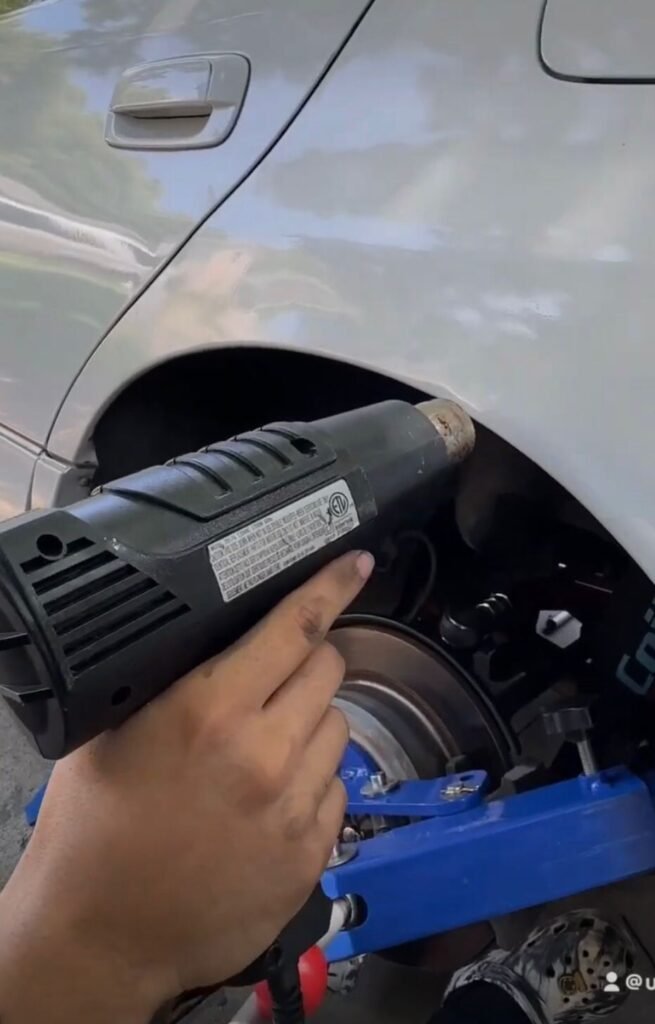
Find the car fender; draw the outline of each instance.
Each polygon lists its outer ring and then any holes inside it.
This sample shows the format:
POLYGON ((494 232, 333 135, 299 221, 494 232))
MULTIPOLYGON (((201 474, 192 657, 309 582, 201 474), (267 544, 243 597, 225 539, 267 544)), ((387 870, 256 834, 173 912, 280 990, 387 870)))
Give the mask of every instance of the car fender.
POLYGON ((128 382, 164 360, 213 347, 262 346, 309 352, 367 367, 430 392, 454 397, 480 422, 520 449, 576 496, 655 579, 655 475, 651 470, 650 444, 655 435, 655 288, 655 239, 645 212, 655 203, 655 105, 650 87, 560 81, 546 74, 536 56, 541 0, 470 0, 463 15, 461 3, 425 4, 420 0, 377 0, 364 25, 279 144, 233 196, 210 218, 110 333, 75 381, 52 428, 48 451, 73 463, 80 455, 98 417, 128 382))

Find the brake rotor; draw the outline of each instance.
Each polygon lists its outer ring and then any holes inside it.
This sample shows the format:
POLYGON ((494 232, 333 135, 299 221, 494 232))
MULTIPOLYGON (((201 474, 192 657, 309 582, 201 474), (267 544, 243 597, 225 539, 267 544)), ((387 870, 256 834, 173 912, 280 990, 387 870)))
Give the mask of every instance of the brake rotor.
POLYGON ((448 762, 459 755, 467 755, 471 768, 488 770, 492 780, 499 779, 507 768, 514 743, 511 733, 479 686, 443 650, 410 629, 373 617, 344 619, 331 633, 329 640, 341 652, 346 664, 345 680, 336 702, 348 717, 351 733, 351 757, 364 759, 363 767, 373 771, 384 771, 391 779, 430 778, 446 774, 448 762))

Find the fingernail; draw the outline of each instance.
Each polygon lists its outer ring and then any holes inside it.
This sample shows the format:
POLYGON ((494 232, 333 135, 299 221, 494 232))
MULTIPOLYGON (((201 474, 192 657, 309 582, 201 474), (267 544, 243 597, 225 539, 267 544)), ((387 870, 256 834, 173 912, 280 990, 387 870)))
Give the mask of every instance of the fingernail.
POLYGON ((362 580, 366 581, 370 577, 375 565, 375 560, 372 554, 366 551, 361 551, 356 560, 356 564, 357 570, 362 580))

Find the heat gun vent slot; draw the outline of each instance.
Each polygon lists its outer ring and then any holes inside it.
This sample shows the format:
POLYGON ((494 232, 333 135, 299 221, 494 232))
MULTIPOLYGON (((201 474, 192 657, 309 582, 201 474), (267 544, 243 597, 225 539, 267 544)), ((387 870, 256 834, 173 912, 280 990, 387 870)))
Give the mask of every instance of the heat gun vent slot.
POLYGON ((110 552, 101 552, 89 558, 82 566, 78 563, 67 567, 42 579, 34 581, 32 585, 37 595, 42 595, 58 588, 76 579, 83 573, 85 574, 93 570, 107 565, 116 560, 110 552))
POLYGON ((65 593, 60 596, 49 600, 44 603, 45 610, 51 615, 58 613, 86 599, 92 599, 95 595, 104 593, 107 589, 137 574, 137 570, 129 565, 119 565, 106 572, 102 575, 65 593))
POLYGON ((65 628, 63 612, 84 602, 83 610, 76 608, 72 614, 74 620, 85 621, 95 615, 99 601, 123 601, 118 596, 120 589, 134 585, 133 577, 137 577, 148 588, 157 586, 156 582, 142 576, 136 568, 122 561, 112 552, 101 548, 86 538, 80 538, 66 544, 66 555, 54 562, 48 562, 44 565, 36 565, 37 558, 21 566, 31 575, 31 583, 36 595, 42 598, 44 609, 50 617, 51 623, 57 632, 65 628))
POLYGON ((165 593, 144 606, 136 616, 132 613, 117 620, 112 627, 104 632, 92 633, 84 643, 76 646, 69 656, 69 662, 73 677, 95 668, 114 654, 119 654, 130 644, 140 640, 183 615, 189 610, 187 605, 181 603, 171 594, 165 593))
POLYGON ((98 665, 131 644, 189 611, 188 606, 152 578, 87 538, 77 538, 65 544, 63 554, 54 561, 40 554, 22 563, 21 567, 28 577, 36 595, 42 599, 49 625, 58 638, 73 678, 98 665))
MULTIPOLYGON (((52 565, 53 560, 41 554, 39 554, 25 562, 21 563, 21 567, 25 574, 29 576, 39 570, 52 565)), ((87 538, 79 538, 66 545, 61 544, 66 555, 70 556, 93 546, 93 542, 87 538)))
POLYGON ((239 439, 229 440, 216 445, 210 445, 200 454, 214 455, 225 463, 230 464, 239 472, 241 479, 245 479, 243 475, 260 481, 267 475, 266 467, 258 464, 258 452, 239 439))
POLYGON ((76 638, 67 640, 63 644, 63 649, 66 655, 70 657, 86 649, 99 643, 130 624, 169 604, 175 600, 174 596, 168 592, 162 592, 135 605, 137 599, 131 599, 121 604, 131 606, 128 610, 122 609, 122 614, 108 616, 104 614, 102 623, 98 621, 83 633, 78 625, 72 630, 77 634, 76 638))
POLYGON ((314 458, 317 454, 318 450, 315 442, 288 429, 281 426, 272 425, 263 428, 261 432, 272 435, 277 439, 283 440, 293 449, 304 458, 314 458))
POLYGON ((264 435, 264 430, 254 433, 240 435, 237 440, 247 441, 251 446, 269 456, 274 460, 276 464, 284 468, 291 466, 293 461, 280 446, 270 442, 264 435))
MULTIPOLYGON (((107 596, 103 589, 98 599, 87 604, 84 609, 77 612, 73 611, 69 617, 59 616, 54 623, 55 630, 60 637, 64 637, 81 627, 88 625, 100 616, 121 607, 128 601, 157 588, 156 582, 148 577, 143 578, 133 583, 134 571, 127 573, 118 571, 109 578, 110 589, 112 593, 107 596), (126 579, 130 581, 125 587, 118 586, 126 579)), ((55 613, 62 607, 51 609, 46 604, 46 610, 55 613)))

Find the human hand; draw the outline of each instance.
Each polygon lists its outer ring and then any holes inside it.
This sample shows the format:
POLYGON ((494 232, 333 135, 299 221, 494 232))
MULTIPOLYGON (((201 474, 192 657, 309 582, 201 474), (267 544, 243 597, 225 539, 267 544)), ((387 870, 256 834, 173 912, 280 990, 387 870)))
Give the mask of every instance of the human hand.
POLYGON ((354 552, 334 562, 289 597, 234 646, 178 682, 114 732, 105 734, 60 762, 54 770, 33 837, 9 884, 0 896, 0 1018, 3 1024, 70 1021, 145 1020, 160 1003, 184 990, 213 984, 240 971, 265 949, 305 902, 324 869, 343 818, 346 792, 335 775, 349 734, 344 717, 330 703, 343 679, 344 661, 324 639, 334 620, 356 597, 373 567, 372 557, 354 552), (104 1017, 98 1009, 111 988, 111 1013, 104 1017), (38 989, 28 983, 34 971, 40 971, 38 989))

